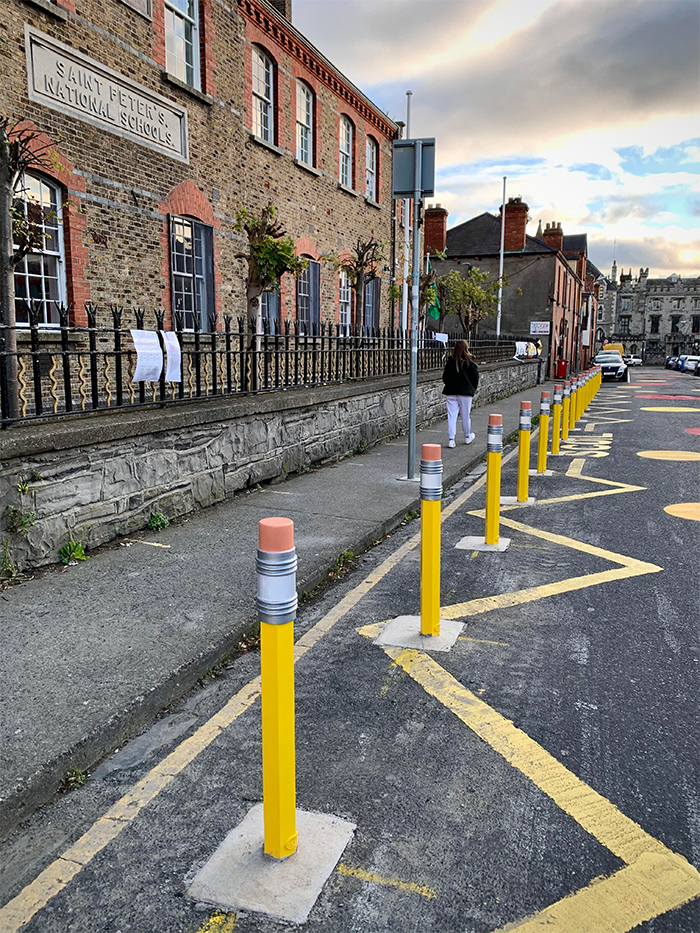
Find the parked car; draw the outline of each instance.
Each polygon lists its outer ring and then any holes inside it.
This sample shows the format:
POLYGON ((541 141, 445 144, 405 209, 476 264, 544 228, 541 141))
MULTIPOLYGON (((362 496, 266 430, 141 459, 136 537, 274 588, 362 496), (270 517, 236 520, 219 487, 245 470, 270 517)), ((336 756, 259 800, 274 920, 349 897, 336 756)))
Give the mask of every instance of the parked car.
POLYGON ((679 358, 672 356, 666 358, 665 369, 675 369, 676 362, 679 358))
POLYGON ((619 351, 612 351, 605 349, 597 354, 594 360, 596 364, 601 366, 601 375, 603 380, 610 379, 629 382, 629 369, 622 356, 619 351))
POLYGON ((700 356, 690 356, 690 355, 684 358, 683 372, 692 374, 696 372, 700 361, 700 356))
POLYGON ((639 366, 643 365, 642 358, 633 354, 623 356, 623 360, 625 361, 628 366, 639 366))

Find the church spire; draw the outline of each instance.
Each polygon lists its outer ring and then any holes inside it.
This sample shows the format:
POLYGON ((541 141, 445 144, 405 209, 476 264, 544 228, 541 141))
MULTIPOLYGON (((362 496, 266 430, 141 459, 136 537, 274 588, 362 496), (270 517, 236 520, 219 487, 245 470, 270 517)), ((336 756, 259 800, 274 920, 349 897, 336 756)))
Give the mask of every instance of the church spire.
POLYGON ((542 238, 543 236, 542 222, 540 218, 536 234, 537 239, 538 238, 542 238))

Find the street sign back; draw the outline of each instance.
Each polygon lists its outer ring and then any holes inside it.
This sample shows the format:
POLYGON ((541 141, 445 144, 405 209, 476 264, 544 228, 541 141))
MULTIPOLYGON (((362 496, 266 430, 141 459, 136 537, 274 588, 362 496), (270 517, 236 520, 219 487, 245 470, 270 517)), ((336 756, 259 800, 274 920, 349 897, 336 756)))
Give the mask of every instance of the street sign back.
MULTIPOLYGON (((393 154, 392 197, 397 198, 412 198, 414 193, 414 152, 416 140, 412 139, 393 140, 393 154)), ((421 173, 421 192, 423 197, 430 197, 434 195, 435 179, 435 138, 427 138, 419 140, 422 144, 421 173)))

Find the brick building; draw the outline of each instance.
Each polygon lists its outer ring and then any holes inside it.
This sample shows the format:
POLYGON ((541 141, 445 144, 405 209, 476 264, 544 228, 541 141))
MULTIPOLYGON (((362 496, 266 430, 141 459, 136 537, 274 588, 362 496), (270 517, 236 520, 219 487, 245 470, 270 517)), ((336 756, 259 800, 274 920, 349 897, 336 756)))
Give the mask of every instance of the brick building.
POLYGON ((622 272, 617 283, 617 265, 613 263, 605 305, 605 314, 599 325, 599 341, 622 342, 628 352, 642 355, 648 364, 662 364, 667 356, 700 352, 700 277, 685 279, 675 274, 662 278, 649 278, 649 268, 640 268, 638 276, 622 272))
MULTIPOLYGON (((542 336, 543 356, 548 359, 548 373, 555 376, 557 360, 567 360, 573 369, 585 367, 590 360, 597 308, 597 290, 587 270, 587 238, 585 234, 565 236, 560 224, 549 224, 534 237, 527 234, 528 206, 518 197, 508 199, 506 206, 504 240, 504 272, 510 284, 503 290, 501 333, 528 337, 531 322, 550 322, 550 337, 542 336)), ((475 266, 498 279, 501 225, 500 217, 486 212, 447 231, 447 212, 439 205, 425 211, 426 242, 435 251, 447 247, 447 261, 434 263, 439 275, 456 266, 465 269, 475 266)), ((494 335, 496 328, 496 315, 483 320, 478 326, 480 336, 494 335)))
MULTIPOLYGON (((51 157, 25 180, 25 200, 38 199, 51 210, 45 247, 16 268, 17 322, 26 322, 20 299, 41 300, 44 325, 58 322, 54 302, 72 303, 72 324, 86 324, 84 302, 91 301, 100 308, 99 323, 111 326, 110 304, 124 305, 132 327, 131 307, 165 308, 167 328, 177 307, 185 312, 185 329, 193 329, 195 316, 204 332, 211 328, 211 315, 244 314, 246 265, 240 257, 245 244, 234 228, 235 212, 242 207, 257 212, 270 200, 301 255, 310 259, 307 271, 297 280, 285 275, 279 294, 267 295, 262 306, 272 324, 288 318, 310 327, 320 321, 343 325, 353 323, 353 299, 347 280, 322 261, 325 254, 342 252, 359 236, 373 235, 389 249, 392 237, 391 148, 398 127, 295 29, 291 22, 291 0, 234 0, 229 4, 205 0, 8 0, 2 21, 3 73, 0 108, 11 120, 38 131, 37 144, 51 146, 51 157)), ((389 267, 383 266, 366 290, 365 325, 390 324, 389 267)))

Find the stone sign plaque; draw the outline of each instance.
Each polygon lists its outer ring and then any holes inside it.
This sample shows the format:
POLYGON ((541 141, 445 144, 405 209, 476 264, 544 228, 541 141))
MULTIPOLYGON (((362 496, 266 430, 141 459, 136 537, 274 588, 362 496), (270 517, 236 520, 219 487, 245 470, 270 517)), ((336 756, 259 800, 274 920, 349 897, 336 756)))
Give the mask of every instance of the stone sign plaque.
POLYGON ((29 99, 182 161, 188 162, 187 113, 185 109, 43 33, 25 25, 29 99))

